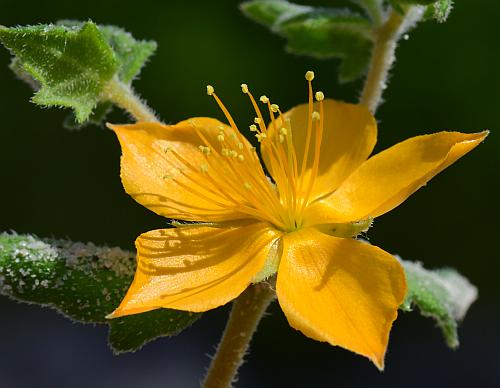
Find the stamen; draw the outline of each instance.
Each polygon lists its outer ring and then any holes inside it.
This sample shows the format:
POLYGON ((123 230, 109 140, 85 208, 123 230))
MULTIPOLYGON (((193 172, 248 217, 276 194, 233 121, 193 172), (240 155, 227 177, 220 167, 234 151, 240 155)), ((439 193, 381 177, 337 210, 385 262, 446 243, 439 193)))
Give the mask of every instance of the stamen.
POLYGON ((257 133, 255 136, 257 139, 259 143, 263 141, 263 140, 267 138, 267 137, 266 133, 257 133))

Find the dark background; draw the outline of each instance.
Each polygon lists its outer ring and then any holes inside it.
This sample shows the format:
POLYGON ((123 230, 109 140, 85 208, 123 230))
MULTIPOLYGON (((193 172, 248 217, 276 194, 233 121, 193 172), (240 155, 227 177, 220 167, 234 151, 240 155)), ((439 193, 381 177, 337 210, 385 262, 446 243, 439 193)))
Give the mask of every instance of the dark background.
MULTIPOLYGON (((379 109, 380 150, 410 136, 447 129, 466 131, 492 130, 487 142, 444 172, 399 208, 377 220, 369 235, 372 242, 406 259, 423 261, 427 267, 454 266, 479 287, 480 296, 460 328, 461 346, 457 352, 447 349, 432 321, 416 313, 401 314, 392 331, 385 372, 381 373, 366 360, 347 351, 313 341, 290 328, 278 307, 274 305, 253 342, 252 352, 240 375, 239 387, 500 387, 499 284, 498 226, 500 121, 500 2, 493 0, 461 0, 446 24, 422 23, 398 49, 398 62, 385 95, 386 103, 379 109)), ((237 9, 238 1, 93 1, 77 2, 0 0, 0 23, 9 26, 74 18, 122 26, 139 38, 150 38, 158 41, 160 49, 134 85, 168 123, 198 115, 221 115, 211 99, 206 97, 205 84, 212 83, 243 125, 252 118, 251 108, 240 91, 240 83, 247 82, 257 95, 265 93, 285 109, 306 100, 305 70, 316 70, 316 86, 333 98, 355 101, 362 83, 340 85, 335 81, 337 61, 320 61, 284 53, 284 41, 244 18, 237 9)), ((165 221, 134 202, 124 193, 119 180, 119 146, 111 131, 93 126, 78 132, 64 130, 61 124, 66 112, 38 108, 29 102, 31 91, 10 73, 8 51, 0 48, 0 229, 132 248, 135 237, 142 232, 165 225, 165 221)), ((106 328, 74 324, 50 310, 14 303, 2 297, 0 301, 0 388, 49 387, 197 387, 220 335, 227 315, 227 307, 207 313, 200 321, 177 337, 155 341, 137 353, 114 357, 106 346, 106 328)), ((116 111, 111 121, 124 122, 127 117, 116 111)), ((339 3, 333 0, 320 2, 324 5, 339 3)))

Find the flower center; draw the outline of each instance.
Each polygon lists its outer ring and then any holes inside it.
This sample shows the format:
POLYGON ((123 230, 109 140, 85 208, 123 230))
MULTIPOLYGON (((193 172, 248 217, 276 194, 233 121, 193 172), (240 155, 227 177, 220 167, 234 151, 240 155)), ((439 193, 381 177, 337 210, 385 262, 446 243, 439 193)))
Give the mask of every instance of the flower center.
POLYGON ((292 122, 281 111, 278 105, 272 103, 268 97, 262 95, 259 100, 265 105, 271 121, 266 127, 264 117, 254 97, 246 84, 241 84, 242 92, 248 96, 256 114, 254 121, 249 128, 260 144, 262 156, 272 178, 272 182, 265 174, 255 148, 242 135, 230 113, 216 94, 213 86, 207 85, 207 94, 213 97, 226 117, 230 127, 221 125, 216 136, 208 136, 197 124, 194 118, 190 122, 202 142, 199 146, 199 150, 204 156, 205 162, 198 166, 193 165, 178 154, 172 151, 180 163, 190 169, 190 175, 200 188, 199 192, 207 192, 221 200, 216 205, 274 224, 277 228, 287 232, 296 230, 302 227, 304 212, 311 198, 314 182, 318 174, 320 152, 323 130, 323 102, 324 96, 322 92, 313 93, 312 82, 315 74, 309 70, 305 76, 308 83, 308 115, 306 128, 292 128, 292 122), (304 149, 299 151, 294 147, 293 137, 294 131, 306 131, 304 149), (319 112, 314 111, 313 101, 314 97, 319 103, 319 112), (210 183, 210 188, 201 187, 200 181, 210 183))

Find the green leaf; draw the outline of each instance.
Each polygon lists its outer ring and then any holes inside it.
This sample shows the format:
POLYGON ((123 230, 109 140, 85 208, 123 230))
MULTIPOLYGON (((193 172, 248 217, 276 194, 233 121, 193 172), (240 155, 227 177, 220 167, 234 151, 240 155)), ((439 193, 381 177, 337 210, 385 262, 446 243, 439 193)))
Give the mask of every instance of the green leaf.
POLYGON ((37 92, 33 98, 34 103, 45 106, 60 106, 73 108, 74 116, 65 120, 65 126, 71 128, 79 128, 90 123, 101 124, 113 106, 102 98, 105 84, 114 77, 126 84, 130 84, 138 75, 140 71, 157 48, 156 42, 137 40, 123 29, 113 26, 98 26, 91 22, 84 22, 67 20, 58 22, 57 25, 43 25, 0 29, 0 40, 15 56, 11 68, 19 78, 29 83, 37 92))
POLYGON ((453 8, 453 0, 439 0, 432 4, 427 6, 424 17, 427 19, 433 19, 440 23, 442 23, 446 21, 453 8))
POLYGON ((397 3, 407 4, 411 4, 426 5, 431 4, 439 0, 391 0, 397 3))
MULTIPOLYGON (((128 84, 136 78, 151 56, 153 55, 157 48, 156 42, 152 41, 137 40, 129 33, 125 30, 119 27, 110 25, 97 25, 104 38, 112 49, 116 57, 119 68, 117 75, 121 82, 128 84)), ((80 27, 84 25, 84 22, 72 20, 63 20, 56 23, 59 25, 67 27, 80 27)))
POLYGON ((117 353, 136 350, 157 337, 174 335, 199 318, 200 314, 165 309, 109 320, 104 318, 118 306, 132 280, 135 269, 134 255, 118 248, 98 247, 91 243, 86 244, 60 240, 44 240, 28 235, 5 234, 0 234, 0 293, 16 300, 50 307, 70 318, 83 323, 106 324, 110 326, 109 340, 112 349, 117 353))
POLYGON ((469 307, 477 299, 477 289, 466 278, 459 274, 456 270, 448 268, 444 269, 428 270, 424 268, 420 263, 401 260, 406 274, 408 286, 408 292, 405 300, 403 304, 400 308, 405 311, 411 311, 415 305, 424 316, 431 317, 435 319, 444 336, 447 345, 453 348, 458 347, 459 343, 457 329, 458 324, 465 316, 469 307))
POLYGON ((0 41, 18 58, 26 72, 39 82, 41 86, 33 98, 34 103, 45 106, 60 106, 73 108, 78 122, 84 122, 90 115, 97 104, 104 86, 115 74, 119 66, 113 51, 107 43, 96 25, 90 21, 79 27, 67 27, 52 25, 42 25, 10 28, 0 27, 0 41))
POLYGON ((273 32, 288 39, 287 50, 294 53, 307 55, 319 58, 341 58, 342 62, 339 72, 339 79, 344 82, 351 81, 361 76, 366 72, 370 60, 373 43, 373 30, 370 20, 363 16, 346 9, 320 8, 298 5, 282 0, 255 0, 242 4, 241 9, 248 17, 268 27, 273 32))

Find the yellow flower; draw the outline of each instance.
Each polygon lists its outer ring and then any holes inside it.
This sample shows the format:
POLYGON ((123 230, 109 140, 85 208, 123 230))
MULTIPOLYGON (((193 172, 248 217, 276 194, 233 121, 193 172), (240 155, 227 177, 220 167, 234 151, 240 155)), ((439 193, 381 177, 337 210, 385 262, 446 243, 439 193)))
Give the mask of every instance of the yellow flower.
POLYGON ((174 125, 143 123, 110 126, 116 133, 122 146, 121 177, 126 191, 139 203, 165 218, 198 223, 177 223, 175 228, 156 230, 142 234, 136 241, 138 266, 134 280, 123 301, 110 318, 162 308, 201 312, 226 304, 245 290, 249 284, 264 280, 277 272, 276 287, 277 298, 291 326, 301 331, 308 337, 340 346, 367 357, 382 369, 390 329, 407 290, 403 269, 394 257, 381 249, 353 238, 370 226, 372 219, 393 209, 434 176, 480 143, 488 133, 469 134, 445 132, 411 138, 369 158, 376 142, 377 128, 375 120, 365 107, 324 99, 323 93, 316 91, 314 103, 312 84, 313 72, 307 72, 309 102, 284 113, 264 95, 260 99, 271 117, 268 127, 257 103, 244 83, 241 89, 250 99, 257 115, 250 129, 259 143, 264 164, 271 177, 267 176, 256 150, 242 134, 211 86, 206 87, 208 94, 214 97, 227 118, 229 125, 211 118, 193 118, 174 125))

